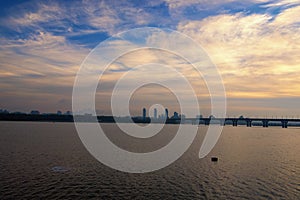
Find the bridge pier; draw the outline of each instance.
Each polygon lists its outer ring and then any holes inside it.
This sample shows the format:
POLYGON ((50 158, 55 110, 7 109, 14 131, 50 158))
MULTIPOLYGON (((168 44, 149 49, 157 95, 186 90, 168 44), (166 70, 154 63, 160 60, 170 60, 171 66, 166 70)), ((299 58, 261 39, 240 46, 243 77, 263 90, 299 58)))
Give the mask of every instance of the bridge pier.
POLYGON ((210 119, 205 119, 204 122, 205 125, 210 125, 210 119))
POLYGON ((263 126, 264 127, 268 127, 268 122, 270 121, 266 120, 262 120, 263 126))
POLYGON ((247 126, 247 127, 251 127, 252 125, 252 121, 250 120, 246 120, 247 126))
POLYGON ((220 120, 220 124, 221 126, 225 126, 226 122, 226 120, 220 120))
POLYGON ((233 126, 237 126, 238 122, 238 120, 232 120, 233 124, 233 126))
POLYGON ((282 126, 282 128, 287 128, 288 121, 284 120, 282 122, 281 120, 282 126))

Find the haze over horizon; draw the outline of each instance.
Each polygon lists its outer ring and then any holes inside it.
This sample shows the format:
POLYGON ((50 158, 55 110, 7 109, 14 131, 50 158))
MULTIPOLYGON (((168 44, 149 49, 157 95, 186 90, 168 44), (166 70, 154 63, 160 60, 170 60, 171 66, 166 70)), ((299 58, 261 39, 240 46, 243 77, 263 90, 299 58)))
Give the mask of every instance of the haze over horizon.
MULTIPOLYGON (((138 1, 46 1, 29 0, 31 1, 4 1, 0 3, 1 14, 0 21, 0 86, 1 90, 0 101, 0 109, 28 112, 32 110, 39 110, 43 112, 51 112, 72 110, 72 91, 75 78, 81 64, 90 51, 103 41, 120 32, 135 28, 148 27, 166 28, 178 31, 190 37, 202 46, 218 69, 223 79, 227 97, 227 116, 296 116, 300 114, 300 0, 247 0, 243 1, 231 0, 202 0, 192 0, 180 1, 176 0, 138 1)), ((109 114, 107 107, 111 103, 106 95, 112 88, 117 80, 125 70, 129 70, 139 63, 150 63, 159 60, 185 70, 187 65, 174 56, 160 52, 143 50, 138 52, 130 53, 119 58, 110 66, 110 70, 104 78, 104 83, 97 93, 97 100, 96 107, 100 114, 109 114)), ((140 115, 142 107, 146 106, 148 111, 151 105, 160 103, 169 108, 170 112, 179 111, 177 99, 165 88, 153 85, 141 88, 132 98, 132 115, 140 115)), ((209 104, 209 98, 207 89, 203 80, 194 80, 193 86, 202 90, 198 96, 200 104, 209 104)), ((176 77, 164 73, 162 78, 170 78, 176 82, 176 77)), ((203 115, 209 115, 209 108, 203 106, 203 115)), ((184 44, 178 43, 177 48, 184 48, 184 44)), ((190 73, 191 80, 195 74, 190 73)))

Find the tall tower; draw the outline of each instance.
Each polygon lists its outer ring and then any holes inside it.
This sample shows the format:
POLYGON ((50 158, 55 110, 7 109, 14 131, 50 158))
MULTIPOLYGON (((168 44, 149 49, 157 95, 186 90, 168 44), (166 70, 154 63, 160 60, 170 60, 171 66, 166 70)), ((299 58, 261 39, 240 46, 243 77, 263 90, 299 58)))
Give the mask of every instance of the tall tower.
POLYGON ((168 110, 166 107, 165 112, 165 116, 167 120, 169 117, 168 113, 169 115, 168 110))
POLYGON ((142 110, 143 114, 143 119, 145 122, 146 118, 146 108, 143 108, 143 112, 142 110))
POLYGON ((158 109, 154 108, 154 119, 157 119, 157 110, 158 109))

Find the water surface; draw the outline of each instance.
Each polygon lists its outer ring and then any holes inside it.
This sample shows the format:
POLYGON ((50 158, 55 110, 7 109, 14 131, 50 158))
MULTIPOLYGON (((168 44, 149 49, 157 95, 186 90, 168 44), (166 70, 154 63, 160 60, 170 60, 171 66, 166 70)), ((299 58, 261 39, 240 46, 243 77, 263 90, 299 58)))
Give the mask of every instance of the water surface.
MULTIPOLYGON (((161 170, 144 174, 129 174, 114 170, 100 163, 89 154, 82 144, 72 123, 7 122, 0 122, 0 199, 56 198, 71 199, 75 198, 116 199, 300 199, 300 129, 294 128, 283 129, 278 127, 261 128, 256 126, 252 128, 225 126, 220 139, 214 149, 206 158, 199 160, 198 154, 206 129, 205 125, 200 127, 197 137, 192 145, 181 158, 169 166, 161 170), (210 156, 218 156, 219 162, 210 161, 210 156)), ((167 125, 162 132, 150 139, 133 139, 123 134, 114 124, 101 124, 112 141, 125 149, 137 152, 143 152, 152 151, 161 147, 168 143, 173 137, 178 125, 167 125)))

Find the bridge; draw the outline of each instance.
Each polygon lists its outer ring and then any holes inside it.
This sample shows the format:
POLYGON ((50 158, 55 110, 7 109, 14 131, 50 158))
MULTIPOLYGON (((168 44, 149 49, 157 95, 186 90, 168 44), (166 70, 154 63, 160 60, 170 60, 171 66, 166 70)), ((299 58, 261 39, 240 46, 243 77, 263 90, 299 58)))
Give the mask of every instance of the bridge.
POLYGON ((251 127, 253 124, 253 122, 257 122, 261 124, 263 128, 264 127, 269 127, 270 123, 273 122, 281 123, 281 127, 283 128, 287 128, 289 122, 296 122, 300 123, 300 119, 290 118, 279 119, 279 118, 273 119, 275 118, 233 118, 229 117, 227 118, 186 118, 185 120, 193 121, 191 122, 194 124, 203 124, 205 125, 216 124, 218 123, 223 126, 231 124, 233 126, 237 126, 243 124, 244 124, 248 127, 251 127))

